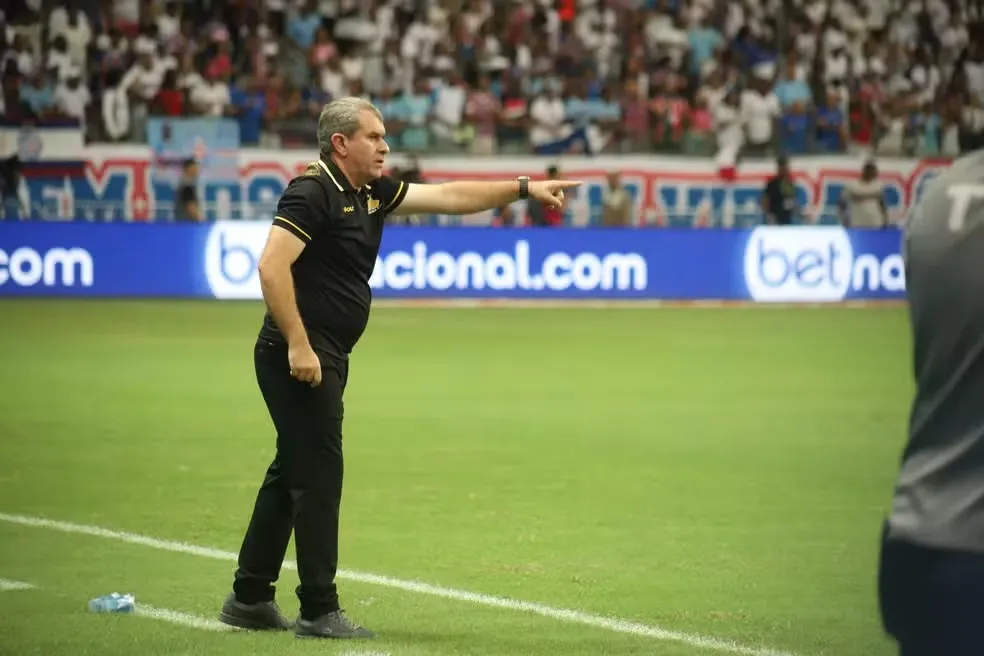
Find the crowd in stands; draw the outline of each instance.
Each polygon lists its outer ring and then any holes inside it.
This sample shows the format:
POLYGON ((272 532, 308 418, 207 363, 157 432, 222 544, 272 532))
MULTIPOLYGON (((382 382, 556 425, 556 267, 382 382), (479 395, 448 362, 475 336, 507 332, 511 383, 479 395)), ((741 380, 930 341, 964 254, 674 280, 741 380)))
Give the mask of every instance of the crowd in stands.
POLYGON ((867 151, 881 155, 954 156, 984 142, 984 2, 976 0, 130 0, 8 0, 0 11, 1 112, 6 119, 64 116, 81 119, 89 142, 145 142, 149 116, 223 116, 238 119, 243 144, 274 147, 313 146, 315 117, 325 102, 342 95, 359 95, 372 99, 385 114, 391 147, 408 152, 559 153, 683 152, 733 158, 789 154, 867 151))

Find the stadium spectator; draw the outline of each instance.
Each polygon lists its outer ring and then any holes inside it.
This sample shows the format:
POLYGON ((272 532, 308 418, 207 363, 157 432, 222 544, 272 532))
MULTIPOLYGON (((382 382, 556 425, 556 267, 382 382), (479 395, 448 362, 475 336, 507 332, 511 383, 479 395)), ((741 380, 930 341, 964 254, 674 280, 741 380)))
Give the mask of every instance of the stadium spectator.
POLYGON ((28 77, 33 75, 37 67, 36 57, 32 52, 31 44, 26 34, 19 32, 14 34, 11 47, 8 48, 4 54, 2 61, 6 68, 8 62, 13 62, 15 71, 21 76, 28 77))
POLYGON ((198 222, 203 220, 204 216, 199 201, 198 188, 199 164, 193 159, 188 159, 182 163, 182 173, 175 194, 177 205, 175 209, 175 222, 198 222))
POLYGON ((782 77, 774 88, 774 93, 784 109, 788 109, 796 103, 810 103, 812 99, 812 91, 806 80, 807 74, 804 67, 798 64, 797 58, 791 57, 786 62, 782 77))
POLYGON ((502 105, 497 128, 497 141, 500 152, 523 152, 526 148, 526 136, 529 129, 529 105, 528 100, 522 89, 519 78, 510 75, 505 81, 503 88, 501 105, 502 105))
POLYGON ((690 104, 683 93, 685 81, 680 76, 672 75, 662 81, 662 93, 650 102, 650 112, 655 122, 655 127, 652 139, 654 149, 663 151, 678 152, 682 149, 682 144, 687 130, 690 111, 690 104))
POLYGON ((632 225, 632 213, 633 205, 632 198, 627 189, 622 185, 620 173, 616 171, 610 171, 607 176, 608 186, 604 192, 601 224, 606 227, 626 227, 632 225))
POLYGON ((556 83, 549 83, 544 86, 543 91, 534 98, 529 109, 531 124, 529 137, 534 150, 541 151, 562 140, 570 134, 570 127, 566 124, 567 110, 556 83))
POLYGON ((810 149, 810 132, 811 120, 806 108, 806 104, 801 101, 796 101, 782 114, 780 134, 783 153, 791 155, 800 155, 808 153, 810 149))
POLYGON ((121 88, 120 83, 122 76, 119 71, 113 70, 105 75, 106 84, 101 97, 102 140, 110 142, 118 142, 124 140, 130 132, 130 103, 126 92, 121 88))
POLYGON ((86 13, 80 8, 77 0, 70 0, 52 8, 47 24, 48 34, 65 39, 66 52, 70 60, 78 67, 84 71, 88 65, 89 49, 92 43, 93 36, 92 25, 86 13))
MULTIPOLYGON (((527 224, 534 227, 559 227, 563 225, 564 221, 564 212, 563 208, 546 207, 541 203, 534 200, 528 200, 526 206, 527 224)), ((562 179, 560 168, 556 165, 550 165, 546 171, 546 179, 553 180, 562 179)))
POLYGON ((86 114, 92 100, 91 94, 88 87, 82 83, 82 70, 72 63, 72 67, 65 71, 65 78, 56 88, 54 94, 55 111, 62 115, 79 121, 84 130, 86 123, 86 114))
POLYGON ((497 127, 501 110, 500 101, 491 88, 489 77, 483 74, 480 79, 478 86, 469 92, 465 108, 465 115, 475 133, 471 145, 471 151, 476 154, 484 155, 497 153, 497 127))
POLYGON ((20 101, 25 104, 32 114, 39 118, 51 117, 55 112, 56 107, 53 82, 57 74, 53 71, 36 71, 21 84, 20 91, 20 101))
POLYGON ((843 225, 855 228, 883 228, 889 226, 889 217, 884 201, 884 186, 878 178, 877 166, 872 162, 866 162, 859 178, 848 183, 839 204, 843 225))
MULTIPOLYGON (((263 91, 262 79, 256 76, 243 76, 236 85, 230 89, 230 104, 239 124, 240 140, 244 145, 251 146, 259 145, 266 107, 266 97, 263 91)), ((319 111, 323 103, 318 103, 319 111)), ((309 112, 314 108, 309 107, 309 112)))
POLYGON ((213 117, 221 117, 230 113, 231 107, 231 94, 227 79, 227 74, 222 73, 220 68, 211 68, 206 71, 205 81, 194 88, 190 94, 190 98, 193 110, 196 114, 213 117))
POLYGON ((171 69, 164 74, 161 86, 151 105, 151 111, 153 115, 172 117, 179 117, 185 115, 185 92, 178 87, 177 70, 171 69))
POLYGON ((761 66, 759 72, 751 77, 747 88, 742 92, 740 100, 740 117, 746 128, 747 143, 744 152, 746 156, 759 157, 766 156, 772 148, 774 124, 781 114, 781 108, 777 96, 772 92, 768 77, 771 73, 771 67, 767 65, 763 68, 761 66))
POLYGON ((981 3, 971 0, 834 0, 760 0, 741 2, 710 0, 586 0, 563 3, 541 0, 387 0, 318 2, 314 0, 215 0, 207 5, 173 0, 117 0, 92 6, 72 0, 37 13, 25 2, 14 3, 0 26, 3 116, 53 113, 83 118, 88 140, 143 140, 145 119, 153 115, 235 116, 250 145, 294 140, 313 107, 333 98, 356 93, 384 103, 400 148, 465 152, 705 152, 709 117, 716 133, 709 148, 723 161, 774 157, 778 152, 850 152, 858 149, 882 154, 952 156, 981 142, 984 123, 984 45, 981 3))
POLYGON ((418 151, 425 150, 430 146, 431 137, 428 125, 433 112, 433 98, 429 91, 427 80, 421 76, 415 81, 413 90, 404 97, 402 102, 395 102, 394 107, 399 112, 394 116, 406 124, 402 133, 400 146, 404 149, 418 151))
POLYGON ((848 138, 846 127, 846 122, 843 107, 840 96, 836 89, 828 89, 825 101, 814 110, 815 119, 814 146, 815 151, 833 153, 845 151, 848 138))
POLYGON ((723 168, 733 167, 737 161, 739 152, 744 144, 744 132, 740 112, 738 90, 732 89, 725 94, 723 98, 714 104, 713 117, 717 139, 718 159, 723 168))
POLYGON ((630 79, 625 82, 622 98, 622 130, 618 135, 620 151, 627 152, 633 150, 640 135, 649 135, 651 126, 649 100, 636 80, 630 79))
POLYGON ((761 203, 767 223, 775 225, 791 225, 797 217, 797 210, 795 192, 789 168, 788 158, 782 156, 777 159, 777 173, 767 181, 762 196, 761 203))
POLYGON ((0 216, 7 220, 16 220, 20 218, 22 209, 18 191, 21 176, 20 167, 20 158, 15 154, 0 160, 0 216))

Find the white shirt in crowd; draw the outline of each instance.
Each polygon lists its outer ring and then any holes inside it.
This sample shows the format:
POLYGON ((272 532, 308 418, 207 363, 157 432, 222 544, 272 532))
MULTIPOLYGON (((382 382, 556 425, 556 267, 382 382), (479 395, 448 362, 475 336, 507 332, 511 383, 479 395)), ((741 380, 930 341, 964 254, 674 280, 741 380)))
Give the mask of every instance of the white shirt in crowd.
POLYGON ((850 62, 846 50, 842 50, 839 55, 828 55, 825 62, 824 77, 826 82, 843 81, 847 80, 850 62))
POLYGON ((185 90, 190 92, 202 84, 204 84, 204 79, 202 75, 196 71, 191 71, 186 73, 179 73, 176 82, 179 89, 185 90))
POLYGON ((875 55, 868 58, 862 55, 860 55, 854 59, 852 66, 852 75, 856 78, 860 79, 870 72, 880 76, 885 74, 887 69, 880 56, 875 55))
POLYGON ((172 16, 165 13, 161 13, 156 20, 159 36, 162 41, 169 41, 178 35, 180 28, 180 21, 178 17, 172 16))
POLYGON ((748 141, 755 144, 762 144, 770 141, 772 137, 774 121, 781 113, 780 104, 777 97, 772 92, 764 96, 756 90, 747 89, 741 93, 740 109, 741 119, 746 126, 748 141))
POLYGON ((201 110, 204 115, 218 117, 223 116, 225 110, 231 101, 230 91, 228 86, 225 82, 218 80, 208 82, 204 82, 193 91, 191 97, 192 103, 201 110))
POLYGON ((712 113, 719 151, 719 155, 724 159, 720 160, 730 162, 735 158, 744 141, 744 132, 741 117, 740 108, 722 101, 713 106, 712 113))
POLYGON ((23 76, 28 77, 32 76, 35 71, 35 59, 29 49, 19 53, 13 50, 8 50, 4 55, 1 66, 5 67, 8 61, 12 60, 16 62, 18 72, 23 76))
POLYGON ((334 69, 326 65, 321 69, 320 78, 320 85, 321 89, 335 98, 341 97, 347 94, 347 86, 343 72, 340 68, 334 69))
POLYGON ((535 147, 564 137, 564 126, 565 110, 563 100, 558 97, 552 99, 546 96, 538 96, 532 103, 530 107, 530 114, 533 124, 530 130, 530 140, 535 147))
POLYGON ((140 19, 140 0, 114 0, 113 4, 114 12, 114 16, 116 20, 134 24, 138 24, 140 19))
POLYGON ((984 131, 984 107, 967 106, 962 109, 961 114, 961 123, 967 130, 974 134, 978 134, 984 131))
POLYGON ((965 63, 964 71, 966 76, 968 89, 972 95, 976 96, 980 102, 984 103, 984 62, 971 62, 969 61, 965 63))
POLYGON ((883 214, 881 201, 883 190, 883 184, 876 178, 868 181, 859 179, 851 181, 845 186, 844 195, 845 204, 847 208, 850 226, 858 228, 877 228, 883 225, 883 214))
POLYGON ((86 84, 79 83, 74 90, 65 84, 60 84, 56 89, 54 93, 54 102, 61 112, 69 116, 80 120, 84 122, 85 111, 91 102, 91 94, 86 84))
POLYGON ((451 135, 450 129, 460 127, 468 94, 465 86, 454 86, 445 84, 440 87, 438 91, 433 111, 437 122, 432 126, 440 134, 447 136, 451 135))
POLYGON ((53 49, 48 52, 46 66, 47 70, 55 69, 58 81, 64 81, 68 79, 70 73, 77 71, 78 67, 73 60, 69 52, 59 52, 53 49))
POLYGON ((129 101, 125 92, 119 88, 108 88, 103 94, 101 106, 102 106, 103 123, 108 136, 113 140, 120 140, 130 132, 130 112, 129 101))
POLYGON ((934 66, 927 66, 917 65, 910 71, 910 78, 915 86, 920 92, 920 102, 931 102, 936 96, 936 91, 941 81, 941 76, 938 67, 934 66))
POLYGON ((69 13, 64 7, 57 7, 52 10, 49 20, 49 33, 52 37, 60 35, 65 37, 67 43, 69 57, 78 65, 84 68, 87 64, 88 48, 93 38, 90 22, 84 11, 78 11, 76 15, 77 21, 74 27, 69 26, 69 13))
POLYGON ((152 65, 149 69, 138 63, 131 67, 121 80, 120 88, 126 91, 133 90, 139 98, 149 102, 157 94, 160 89, 165 71, 163 66, 156 64, 152 65))
POLYGON ((906 128, 906 118, 898 117, 886 119, 886 123, 883 127, 884 131, 878 143, 878 151, 886 154, 901 155, 903 150, 906 128))
POLYGON ((727 88, 723 85, 718 87, 714 87, 708 84, 701 87, 697 93, 698 97, 704 100, 706 106, 712 110, 722 101, 727 94, 727 88))
POLYGON ((867 0, 868 12, 867 25, 869 30, 875 31, 883 29, 886 25, 890 9, 889 4, 889 0, 867 0))
POLYGON ((362 80, 363 76, 364 66, 364 61, 362 57, 357 55, 348 55, 341 58, 340 63, 341 72, 344 78, 348 81, 362 80))
POLYGON ((434 46, 443 36, 437 28, 431 25, 415 21, 408 29, 401 43, 401 53, 406 59, 416 61, 421 65, 429 65, 433 54, 434 46))
POLYGON ((815 33, 808 31, 803 31, 798 33, 795 39, 795 48, 800 57, 801 61, 805 61, 812 62, 816 53, 817 45, 817 39, 815 33))

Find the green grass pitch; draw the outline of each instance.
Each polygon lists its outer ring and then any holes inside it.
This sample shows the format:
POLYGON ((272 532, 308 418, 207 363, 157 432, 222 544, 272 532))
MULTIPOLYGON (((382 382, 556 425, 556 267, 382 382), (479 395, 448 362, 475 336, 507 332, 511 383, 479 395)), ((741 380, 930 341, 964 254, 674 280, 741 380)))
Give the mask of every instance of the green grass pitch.
MULTIPOLYGON (((875 588, 879 525, 890 498, 912 390, 906 317, 903 309, 418 309, 377 307, 353 359, 346 404, 346 468, 340 565, 351 570, 613 617, 683 634, 687 641, 642 636, 459 599, 448 599, 361 581, 340 579, 342 603, 353 617, 381 634, 374 643, 314 644, 290 636, 210 632, 144 617, 88 614, 86 600, 111 591, 133 592, 139 603, 213 619, 230 585, 234 563, 109 539, 0 521, 0 579, 33 583, 37 589, 0 591, 0 654, 33 654, 388 654, 395 656, 470 654, 658 654, 668 656, 726 653, 698 643, 704 637, 800 655, 883 656, 894 653, 878 622, 875 588)), ((263 309, 260 303, 7 301, 0 302, 0 512, 85 524, 236 552, 262 475, 272 454, 273 434, 252 374, 252 347, 263 309)), ((291 617, 297 612, 295 570, 282 575, 277 598, 291 617)))

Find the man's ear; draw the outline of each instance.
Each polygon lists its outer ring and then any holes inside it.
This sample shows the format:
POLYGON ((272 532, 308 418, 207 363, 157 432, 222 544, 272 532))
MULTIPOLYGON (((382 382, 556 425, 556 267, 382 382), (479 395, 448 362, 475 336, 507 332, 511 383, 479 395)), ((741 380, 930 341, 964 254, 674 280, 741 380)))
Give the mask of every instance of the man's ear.
POLYGON ((342 155, 346 154, 347 150, 347 141, 344 135, 340 133, 334 133, 331 138, 332 143, 335 151, 342 155))

